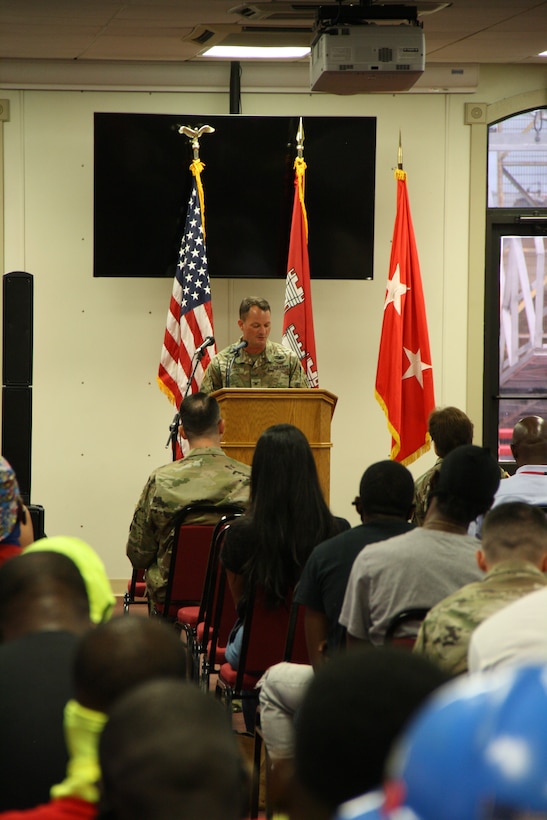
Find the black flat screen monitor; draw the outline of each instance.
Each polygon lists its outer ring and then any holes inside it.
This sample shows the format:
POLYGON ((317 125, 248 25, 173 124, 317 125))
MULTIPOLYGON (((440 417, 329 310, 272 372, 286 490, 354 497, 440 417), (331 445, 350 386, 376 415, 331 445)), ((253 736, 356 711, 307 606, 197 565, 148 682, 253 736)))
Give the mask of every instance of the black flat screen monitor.
MULTIPOLYGON (((230 115, 224 116, 94 113, 94 277, 174 277, 192 179, 189 167, 193 154, 189 139, 177 133, 180 126, 212 125, 216 132, 200 137, 200 157, 206 166, 202 173, 205 202, 206 239, 210 278, 285 278, 294 190, 294 164, 299 117, 230 115)), ((308 243, 312 279, 372 279, 373 262, 376 120, 372 117, 309 117, 304 117, 304 158, 307 164, 305 196, 309 228, 308 243)))

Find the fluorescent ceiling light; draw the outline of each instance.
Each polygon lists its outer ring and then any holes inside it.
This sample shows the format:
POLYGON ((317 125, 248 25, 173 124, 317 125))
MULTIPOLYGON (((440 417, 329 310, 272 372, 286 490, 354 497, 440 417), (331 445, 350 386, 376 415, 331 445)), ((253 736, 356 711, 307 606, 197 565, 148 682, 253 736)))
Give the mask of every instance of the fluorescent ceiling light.
POLYGON ((272 60, 281 59, 295 59, 309 56, 310 52, 310 47, 296 47, 292 46, 278 47, 234 46, 214 46, 202 53, 201 57, 211 57, 225 59, 268 59, 272 60))
POLYGON ((543 57, 547 57, 547 51, 544 51, 540 53, 539 52, 538 56, 543 57))

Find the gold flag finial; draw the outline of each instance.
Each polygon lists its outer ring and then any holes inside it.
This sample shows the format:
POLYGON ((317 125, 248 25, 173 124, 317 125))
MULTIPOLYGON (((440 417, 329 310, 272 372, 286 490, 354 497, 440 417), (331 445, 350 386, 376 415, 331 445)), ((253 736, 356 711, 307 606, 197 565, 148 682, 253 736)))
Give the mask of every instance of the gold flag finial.
POLYGON ((299 122, 299 127, 296 135, 297 143, 297 155, 299 158, 303 158, 304 140, 304 134, 303 121, 301 116, 299 122))
POLYGON ((397 158, 397 166, 399 170, 403 170, 403 154, 402 147, 401 132, 399 129, 399 140, 397 158))
POLYGON ((188 126, 179 126, 178 133, 186 136, 190 139, 193 150, 193 156, 194 160, 199 160, 199 140, 203 133, 212 133, 216 130, 208 125, 204 125, 195 129, 188 126))

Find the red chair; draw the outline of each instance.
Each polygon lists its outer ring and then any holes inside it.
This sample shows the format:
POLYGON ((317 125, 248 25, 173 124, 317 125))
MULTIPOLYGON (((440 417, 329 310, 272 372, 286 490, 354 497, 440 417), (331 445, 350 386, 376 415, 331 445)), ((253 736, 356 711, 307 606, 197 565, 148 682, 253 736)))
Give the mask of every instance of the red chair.
POLYGON ((130 606, 135 605, 148 605, 148 599, 146 591, 145 570, 141 569, 134 569, 130 580, 128 581, 127 590, 124 594, 123 601, 123 610, 124 614, 129 614, 130 606))
POLYGON ((399 646, 410 650, 413 648, 421 623, 425 618, 430 608, 422 607, 413 607, 401 611, 394 616, 389 623, 384 636, 384 644, 399 646))
MULTIPOLYGON (((305 634, 305 607, 293 601, 291 607, 283 661, 304 664, 309 664, 309 657, 305 634)), ((259 798, 260 772, 262 757, 263 737, 260 725, 260 710, 258 707, 254 741, 253 766, 250 793, 250 816, 251 820, 259 817, 259 798)), ((266 774, 266 817, 272 817, 272 811, 268 798, 268 774, 266 774)), ((266 772, 268 772, 269 762, 266 752, 266 772)))
POLYGON ((242 508, 235 505, 190 504, 179 512, 174 521, 174 538, 164 603, 154 603, 154 613, 166 619, 174 621, 180 608, 189 605, 199 607, 204 585, 213 533, 219 518, 224 514, 242 512, 242 508))
MULTIPOLYGON (((289 591, 283 604, 272 610, 266 606, 263 590, 253 588, 249 593, 244 616, 241 653, 237 671, 227 661, 220 666, 215 693, 218 699, 225 698, 227 709, 231 713, 232 701, 237 698, 255 697, 254 686, 266 669, 284 659, 292 607, 293 590, 289 591)), ((224 570, 220 576, 225 577, 224 570)))
MULTIPOLYGON (((243 513, 234 513, 223 515, 217 524, 213 533, 200 605, 181 607, 177 613, 177 627, 184 632, 187 646, 192 679, 203 682, 204 688, 208 688, 210 669, 207 648, 212 638, 213 622, 219 584, 219 559, 224 540, 232 522, 243 513)), ((226 618, 228 622, 228 636, 235 617, 233 604, 226 618)), ((217 642, 226 640, 224 624, 221 624, 217 642)))

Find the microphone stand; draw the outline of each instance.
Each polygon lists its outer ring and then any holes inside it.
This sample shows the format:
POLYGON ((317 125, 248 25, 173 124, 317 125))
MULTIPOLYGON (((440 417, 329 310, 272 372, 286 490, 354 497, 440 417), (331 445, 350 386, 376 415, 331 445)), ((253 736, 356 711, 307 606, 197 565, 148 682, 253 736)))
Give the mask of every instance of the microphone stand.
MULTIPOLYGON (((180 412, 177 411, 169 427, 169 436, 165 447, 167 448, 171 442, 172 456, 172 460, 176 461, 176 451, 177 435, 180 422, 180 412)), ((187 382, 186 388, 183 400, 188 396, 190 389, 197 367, 205 353, 205 348, 197 351, 194 355, 195 362, 193 368, 190 379, 187 382)))

